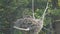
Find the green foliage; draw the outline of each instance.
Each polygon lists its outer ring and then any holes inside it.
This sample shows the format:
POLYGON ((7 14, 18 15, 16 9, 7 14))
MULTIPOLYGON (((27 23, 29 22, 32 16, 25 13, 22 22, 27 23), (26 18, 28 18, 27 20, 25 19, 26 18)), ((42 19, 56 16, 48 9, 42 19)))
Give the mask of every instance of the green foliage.
POLYGON ((60 9, 54 9, 49 11, 51 11, 51 14, 58 16, 60 16, 59 13, 60 15, 60 9))
POLYGON ((36 9, 35 12, 35 16, 36 18, 40 18, 42 15, 44 11, 44 9, 36 9))
MULTIPOLYGON (((4 28, 10 28, 12 27, 10 25, 14 26, 13 25, 13 23, 16 19, 24 17, 23 16, 23 14, 26 15, 31 15, 32 16, 31 1, 33 0, 0 0, 0 28, 4 29, 3 30, 2 32, 4 32, 8 29, 5 30, 4 28), (23 12, 24 12, 25 13, 23 13, 23 12), (10 26, 10 27, 9 27, 9 26, 10 26)), ((35 11, 34 9, 35 13, 34 13, 36 18, 38 19, 41 18, 42 15, 46 6, 47 0, 34 0, 35 2, 35 11)), ((51 20, 51 15, 49 15, 51 13, 53 15, 55 15, 60 16, 60 9, 51 9, 51 6, 53 5, 49 5, 48 14, 47 13, 48 16, 45 17, 44 26, 46 27, 49 23, 50 25, 50 23, 52 19, 51 20)), ((15 34, 21 34, 23 33, 17 30, 15 31, 14 29, 15 34)), ((45 30, 41 31, 41 34, 46 34, 47 32, 48 31, 43 31, 45 30)), ((49 1, 50 3, 50 0, 49 1)))
MULTIPOLYGON (((27 6, 29 2, 28 0, 0 0, 0 29, 1 29, 1 32, 3 32, 5 34, 8 32, 7 30, 8 30, 9 27, 9 30, 10 30, 10 28, 12 28, 13 27, 13 23, 18 17, 22 15, 18 15, 19 12, 20 12, 20 14, 21 14, 21 13, 23 9, 20 9, 21 6, 23 8, 23 6, 25 7, 25 6, 27 6), (19 10, 19 11, 18 10, 19 10), (21 10, 21 11, 20 11, 21 10), (1 28, 2 28, 2 29, 1 28)), ((11 34, 10 32, 9 34, 11 34)), ((11 30, 12 33, 12 30, 11 30)), ((2 33, 1 34, 2 34, 2 33)))
POLYGON ((22 34, 22 32, 18 30, 15 29, 14 32, 14 34, 22 34))

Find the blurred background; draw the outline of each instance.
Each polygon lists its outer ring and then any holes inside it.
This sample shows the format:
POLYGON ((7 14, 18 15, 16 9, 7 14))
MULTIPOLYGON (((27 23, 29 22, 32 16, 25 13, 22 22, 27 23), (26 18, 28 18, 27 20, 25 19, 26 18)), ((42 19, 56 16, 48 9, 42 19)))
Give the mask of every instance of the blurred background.
MULTIPOLYGON (((18 19, 23 18, 23 16, 27 15, 31 15, 32 16, 32 0, 0 0, 0 34, 22 34, 22 32, 18 30, 14 29, 13 30, 14 23, 12 22, 14 22, 18 19), (26 15, 23 15, 23 11, 25 14, 26 15)), ((38 34, 60 34, 60 0, 34 0, 34 6, 33 4, 34 9, 33 10, 34 10, 35 18, 38 19, 41 17, 46 7, 48 1, 49 5, 48 7, 49 7, 47 11, 48 11, 46 16, 45 17, 44 24, 42 29, 40 33, 38 34)))

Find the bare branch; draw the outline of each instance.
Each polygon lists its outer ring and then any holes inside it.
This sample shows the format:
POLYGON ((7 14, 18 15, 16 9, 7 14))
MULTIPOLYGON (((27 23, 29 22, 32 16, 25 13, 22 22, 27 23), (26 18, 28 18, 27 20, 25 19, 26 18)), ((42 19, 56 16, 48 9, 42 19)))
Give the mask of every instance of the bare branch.
POLYGON ((48 10, 48 3, 49 5, 48 1, 46 7, 42 16, 42 20, 44 21, 44 18, 46 14, 47 8, 48 10))
POLYGON ((16 26, 14 26, 14 28, 20 30, 29 31, 31 29, 27 28, 26 29, 24 28, 20 28, 16 26))
POLYGON ((34 0, 32 0, 32 9, 33 17, 35 20, 34 11, 34 0))

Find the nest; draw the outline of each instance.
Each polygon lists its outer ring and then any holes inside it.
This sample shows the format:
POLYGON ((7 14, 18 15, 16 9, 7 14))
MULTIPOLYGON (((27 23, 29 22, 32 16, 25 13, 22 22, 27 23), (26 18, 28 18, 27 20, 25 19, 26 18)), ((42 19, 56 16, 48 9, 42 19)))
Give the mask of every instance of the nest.
POLYGON ((23 19, 19 19, 15 22, 15 26, 22 28, 27 28, 28 26, 31 30, 37 28, 41 29, 41 26, 42 24, 40 20, 31 18, 21 18, 23 19))

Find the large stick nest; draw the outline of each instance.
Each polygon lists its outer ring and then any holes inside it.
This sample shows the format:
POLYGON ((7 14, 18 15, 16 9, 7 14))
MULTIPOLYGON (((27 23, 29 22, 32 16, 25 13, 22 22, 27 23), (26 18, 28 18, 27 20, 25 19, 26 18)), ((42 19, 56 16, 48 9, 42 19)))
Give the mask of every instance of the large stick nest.
POLYGON ((41 28, 42 23, 43 22, 37 19, 29 18, 21 18, 23 19, 19 19, 15 22, 15 26, 22 28, 26 28, 29 27, 30 29, 39 28, 37 27, 41 28))

